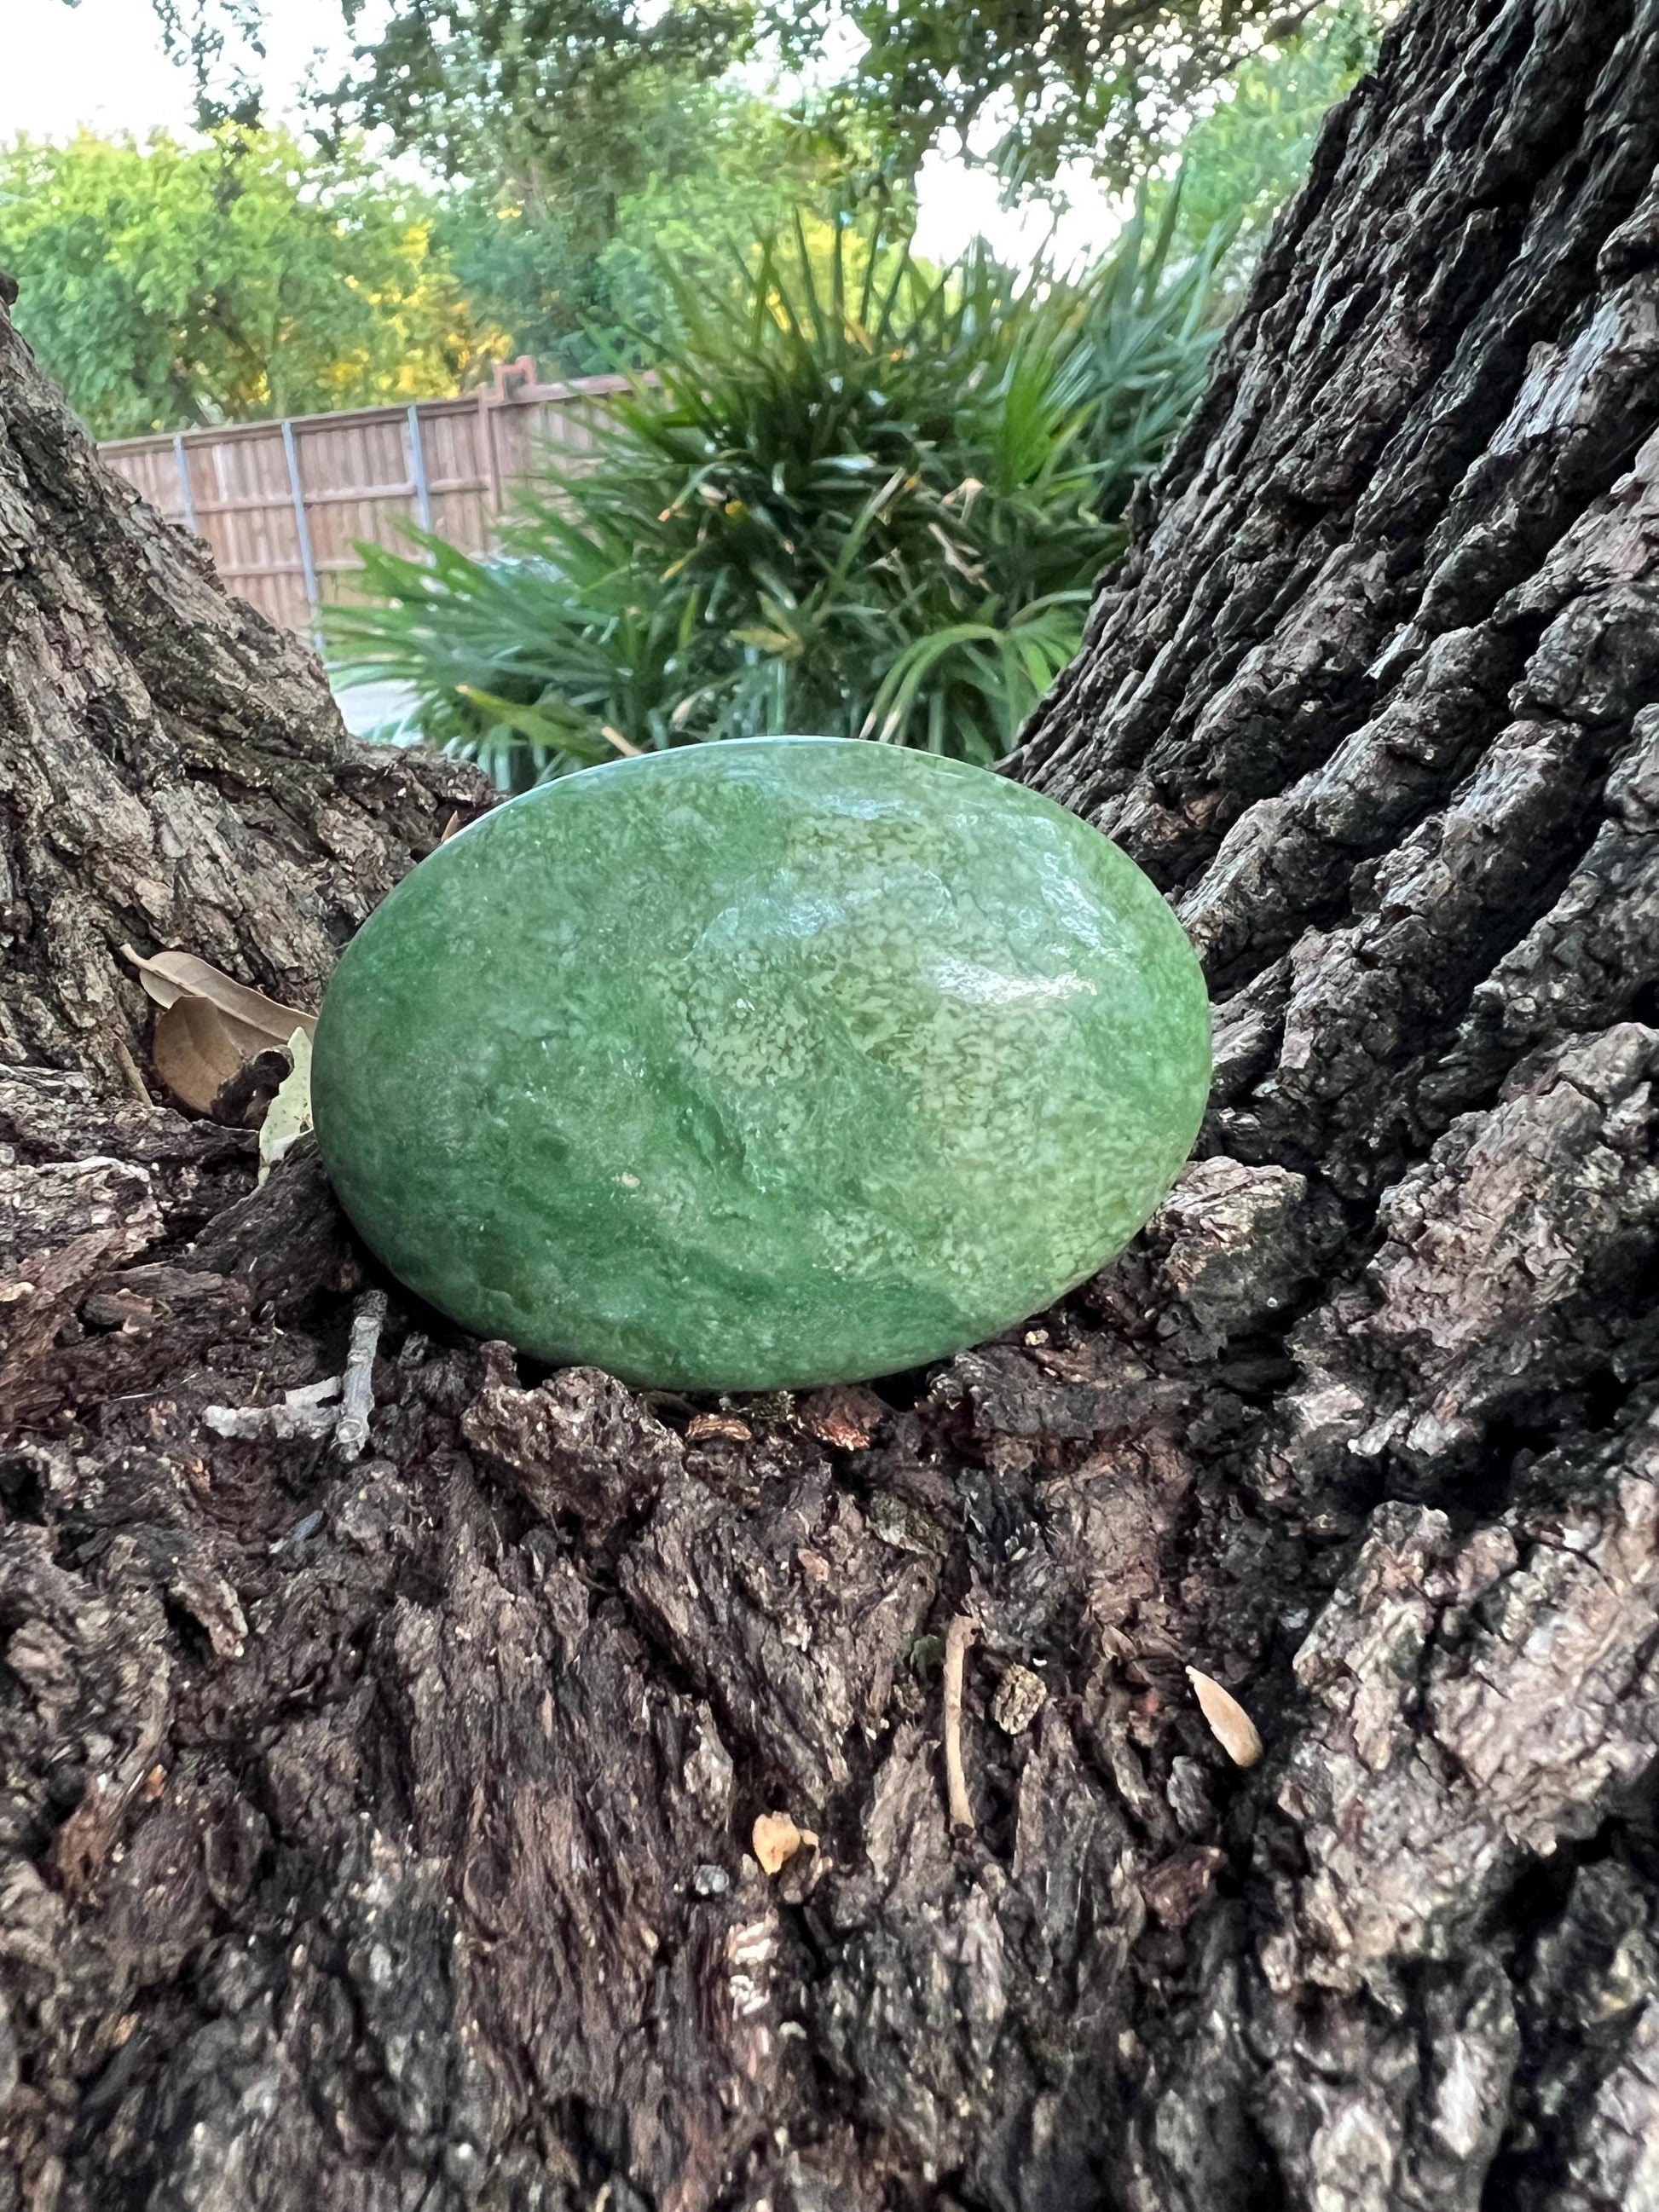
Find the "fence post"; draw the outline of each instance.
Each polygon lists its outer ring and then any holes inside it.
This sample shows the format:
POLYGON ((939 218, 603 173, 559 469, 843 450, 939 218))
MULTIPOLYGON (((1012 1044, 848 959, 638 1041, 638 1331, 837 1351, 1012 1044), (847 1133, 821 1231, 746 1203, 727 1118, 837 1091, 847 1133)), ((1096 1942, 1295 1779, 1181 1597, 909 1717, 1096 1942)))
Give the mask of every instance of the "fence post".
POLYGON ((187 455, 182 433, 173 435, 173 447, 179 481, 185 526, 192 534, 199 534, 196 514, 187 455))
POLYGON ((422 529, 429 534, 433 528, 433 513, 419 411, 419 402, 409 404, 406 414, 406 442, 412 480, 416 497, 418 520, 422 529))
POLYGON ((320 600, 310 529, 304 502, 303 489, 299 466, 297 447, 291 419, 284 418, 281 426, 304 580, 313 631, 317 629, 320 611, 320 600))
POLYGON ((492 517, 501 509, 502 490, 493 426, 494 396, 490 386, 480 386, 478 392, 478 434, 481 447, 480 459, 485 487, 484 497, 487 514, 492 517))

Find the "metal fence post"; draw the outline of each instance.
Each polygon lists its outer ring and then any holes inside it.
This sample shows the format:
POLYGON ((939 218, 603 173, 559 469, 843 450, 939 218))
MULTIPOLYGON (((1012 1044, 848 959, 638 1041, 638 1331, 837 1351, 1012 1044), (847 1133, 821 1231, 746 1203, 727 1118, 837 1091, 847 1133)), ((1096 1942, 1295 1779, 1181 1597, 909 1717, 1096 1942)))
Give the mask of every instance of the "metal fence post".
POLYGON ((311 611, 313 632, 317 628, 320 612, 320 600, 316 568, 298 460, 297 447, 291 419, 284 418, 281 424, 306 592, 311 611))

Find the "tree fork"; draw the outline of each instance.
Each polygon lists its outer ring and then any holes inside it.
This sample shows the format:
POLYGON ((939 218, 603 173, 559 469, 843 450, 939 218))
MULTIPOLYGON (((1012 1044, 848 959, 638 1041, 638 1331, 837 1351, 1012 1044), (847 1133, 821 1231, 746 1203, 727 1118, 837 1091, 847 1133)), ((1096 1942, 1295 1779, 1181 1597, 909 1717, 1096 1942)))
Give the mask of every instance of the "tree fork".
POLYGON ((111 957, 123 937, 185 945, 283 997, 315 994, 340 940, 471 788, 447 768, 349 747, 307 655, 218 594, 198 553, 112 486, 0 323, 0 818, 6 843, 1 1387, 13 1408, 0 1531, 0 1960, 16 2063, 0 2037, 0 2205, 425 2208, 1188 2212, 1269 2205, 1323 2212, 1593 2212, 1652 2202, 1659 2111, 1659 1671, 1654 1084, 1659 1035, 1659 6, 1419 0, 1333 118, 1071 670, 1030 732, 1017 771, 1108 829, 1164 884, 1206 956, 1218 1006, 1218 1086, 1200 1155, 1145 1237, 1065 1310, 906 1384, 695 1410, 579 1370, 538 1378, 390 1292, 366 1457, 214 1431, 204 1408, 273 1404, 340 1373, 367 1270, 303 1146, 255 1194, 245 1137, 124 1095, 117 1045, 144 1066, 143 1007, 111 957), (976 1829, 948 1825, 938 1659, 949 1623, 971 1611, 960 1735, 976 1829), (1188 1664, 1231 1688, 1261 1733, 1261 1763, 1233 1767, 1190 1696, 1188 1664), (746 1850, 755 1816, 778 1809, 819 1838, 767 1877, 746 1850), (1015 1664, 1047 1686, 1011 1734, 987 1710, 1015 1664))

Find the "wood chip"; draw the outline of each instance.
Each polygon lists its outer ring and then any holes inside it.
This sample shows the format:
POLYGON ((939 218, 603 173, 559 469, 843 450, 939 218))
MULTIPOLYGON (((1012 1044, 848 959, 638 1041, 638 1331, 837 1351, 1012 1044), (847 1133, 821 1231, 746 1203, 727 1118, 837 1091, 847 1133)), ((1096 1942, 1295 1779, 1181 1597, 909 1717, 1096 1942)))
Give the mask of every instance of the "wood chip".
POLYGON ((819 1441, 835 1449, 850 1450, 865 1449, 891 1410, 884 1401, 868 1390, 851 1386, 837 1386, 810 1393, 798 1402, 795 1417, 800 1426, 819 1441))
POLYGON ((286 1389, 283 1394, 283 1402, 289 1406, 316 1406, 340 1397, 343 1385, 343 1376, 337 1375, 323 1378, 312 1383, 286 1389))
POLYGON ((752 1431, 747 1424, 735 1416, 714 1413, 700 1413, 692 1418, 685 1431, 685 1440, 690 1443, 715 1440, 746 1443, 752 1439, 752 1431))
POLYGON ((1047 1698, 1048 1690, 1039 1676, 1017 1662, 1008 1667, 991 1700, 990 1717, 1001 1730, 1012 1735, 1025 1731, 1047 1698))
POLYGON ((1235 1697, 1212 1678, 1189 1666, 1185 1670, 1205 1718, 1231 1760, 1245 1769, 1256 1764, 1263 1755, 1263 1743, 1254 1723, 1235 1697))
POLYGON ((231 1440, 293 1442, 321 1440, 333 1436, 340 1417, 337 1407, 303 1403, 240 1407, 211 1405, 204 1409, 202 1421, 215 1434, 231 1440))
POLYGON ((758 1815, 753 1826, 750 1847, 757 1860, 768 1876, 774 1876, 803 1849, 816 1849, 819 1839, 815 1832, 799 1828, 787 1813, 772 1813, 758 1815))
POLYGON ((962 1715, 966 1650, 977 1632, 977 1623, 971 1614, 959 1614, 950 1622, 946 1635, 943 1670, 944 1746, 949 1817, 952 1827, 972 1831, 976 1825, 967 1789, 962 1755, 962 1715))

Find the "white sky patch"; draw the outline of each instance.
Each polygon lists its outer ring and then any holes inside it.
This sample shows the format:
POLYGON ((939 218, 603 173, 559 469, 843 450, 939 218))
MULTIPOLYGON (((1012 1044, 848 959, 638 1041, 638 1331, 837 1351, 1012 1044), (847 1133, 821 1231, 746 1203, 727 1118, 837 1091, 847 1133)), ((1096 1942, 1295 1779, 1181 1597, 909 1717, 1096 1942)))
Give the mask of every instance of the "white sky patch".
POLYGON ((1012 210, 1000 204, 1000 184, 991 168, 975 167, 935 149, 926 156, 918 179, 917 252, 929 259, 943 263, 957 258, 977 236, 985 238, 1002 261, 1020 267, 1044 254, 1060 270, 1096 258, 1110 245, 1124 218, 1125 200, 1100 185, 1081 162, 1067 165, 1056 180, 1059 206, 1033 200, 1012 210))
POLYGON ((95 130, 144 131, 156 125, 181 126, 188 120, 190 101, 187 81, 165 60, 152 13, 132 0, 88 0, 73 10, 59 0, 6 0, 7 66, 0 74, 0 137, 62 139, 83 124, 95 130))
MULTIPOLYGON (((82 125, 101 132, 128 131, 141 137, 155 128, 188 131, 192 103, 189 76, 166 59, 150 0, 83 0, 73 9, 63 0, 3 0, 6 68, 0 74, 0 140, 26 133, 38 138, 63 139, 82 125)), ((293 118, 298 90, 319 48, 336 69, 349 57, 353 41, 344 33, 337 0, 282 0, 270 9, 265 34, 267 60, 263 74, 274 115, 293 118)))

